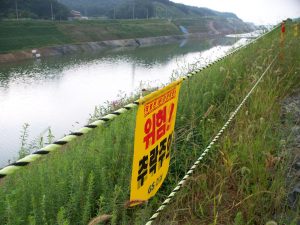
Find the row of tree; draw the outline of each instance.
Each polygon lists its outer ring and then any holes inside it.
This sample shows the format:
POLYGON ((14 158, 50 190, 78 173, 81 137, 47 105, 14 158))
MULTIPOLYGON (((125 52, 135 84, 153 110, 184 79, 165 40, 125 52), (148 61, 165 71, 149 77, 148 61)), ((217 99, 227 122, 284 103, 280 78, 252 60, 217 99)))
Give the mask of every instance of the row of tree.
POLYGON ((233 17, 237 18, 233 13, 221 13, 205 8, 192 7, 183 4, 179 4, 166 0, 0 0, 0 18, 17 18, 52 19, 67 19, 70 15, 70 10, 75 10, 80 11, 82 15, 89 17, 103 17, 113 19, 126 19, 137 18, 139 19, 155 17, 167 17, 168 10, 172 10, 172 15, 176 17, 179 13, 182 17, 197 16, 210 16, 233 17))
POLYGON ((0 0, 0 18, 18 19, 22 18, 43 19, 53 19, 51 20, 67 19, 70 11, 67 6, 60 3, 56 0, 0 0))
POLYGON ((112 19, 120 19, 141 18, 150 18, 155 16, 154 11, 154 1, 150 0, 109 0, 111 1, 105 0, 58 0, 58 2, 62 3, 70 8, 81 12, 83 16, 92 17, 104 17, 112 19))
POLYGON ((104 17, 112 19, 148 18, 155 17, 167 17, 167 11, 172 11, 172 15, 176 17, 176 15, 179 16, 179 14, 183 17, 200 16, 214 16, 229 17, 233 17, 237 18, 234 14, 230 13, 222 13, 205 8, 194 7, 181 4, 175 3, 169 0, 58 0, 58 2, 62 3, 70 8, 81 12, 83 16, 92 17, 104 17))

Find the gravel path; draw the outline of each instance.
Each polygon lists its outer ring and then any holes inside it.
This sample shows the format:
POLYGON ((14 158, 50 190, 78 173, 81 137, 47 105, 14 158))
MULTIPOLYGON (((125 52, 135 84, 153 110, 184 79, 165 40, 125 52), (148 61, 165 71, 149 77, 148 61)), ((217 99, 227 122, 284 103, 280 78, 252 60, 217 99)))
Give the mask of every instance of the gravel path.
POLYGON ((290 165, 287 175, 287 185, 289 192, 288 196, 287 201, 288 206, 296 210, 300 203, 299 201, 300 199, 300 90, 296 90, 294 94, 285 99, 282 104, 282 118, 283 124, 286 130, 286 135, 287 133, 286 140, 287 138, 286 144, 287 152, 289 153, 290 161, 290 165))

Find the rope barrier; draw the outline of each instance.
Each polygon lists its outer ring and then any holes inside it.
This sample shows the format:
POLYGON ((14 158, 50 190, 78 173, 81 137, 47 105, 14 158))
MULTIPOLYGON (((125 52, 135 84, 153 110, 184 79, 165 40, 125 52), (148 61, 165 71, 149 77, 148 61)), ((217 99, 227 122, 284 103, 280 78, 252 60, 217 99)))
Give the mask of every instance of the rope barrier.
POLYGON ((202 153, 185 175, 182 179, 173 190, 166 199, 147 222, 146 225, 152 225, 153 222, 166 207, 166 206, 170 204, 171 201, 179 190, 182 188, 186 181, 194 172, 197 167, 200 163, 202 159, 206 156, 213 146, 218 140, 232 121, 241 108, 245 103, 249 97, 263 78, 267 72, 271 67, 277 58, 278 56, 277 54, 272 61, 261 76, 260 77, 242 101, 231 115, 227 121, 219 131, 217 134, 202 153))
POLYGON ((5 167, 0 170, 0 179, 5 177, 6 176, 11 174, 41 157, 41 156, 46 155, 61 148, 63 146, 81 136, 104 124, 109 121, 110 121, 119 116, 136 107, 139 103, 140 102, 136 101, 135 102, 128 104, 121 108, 111 113, 110 113, 103 117, 90 124, 85 126, 77 131, 78 132, 73 132, 59 140, 40 149, 40 150, 36 151, 29 155, 5 167))
MULTIPOLYGON (((58 150, 70 142, 100 126, 131 110, 139 105, 139 100, 137 100, 132 103, 128 104, 121 108, 100 118, 94 122, 85 126, 77 131, 73 132, 59 140, 42 148, 23 158, 18 160, 15 162, 8 165, 0 170, 0 180, 5 177, 12 174, 21 168, 26 166, 35 161, 41 157, 50 153, 58 150)), ((189 73, 181 79, 185 80, 200 72, 218 62, 244 48, 254 43, 259 39, 276 29, 279 25, 268 32, 249 42, 245 45, 239 47, 224 56, 219 58, 203 67, 195 70, 189 73)))

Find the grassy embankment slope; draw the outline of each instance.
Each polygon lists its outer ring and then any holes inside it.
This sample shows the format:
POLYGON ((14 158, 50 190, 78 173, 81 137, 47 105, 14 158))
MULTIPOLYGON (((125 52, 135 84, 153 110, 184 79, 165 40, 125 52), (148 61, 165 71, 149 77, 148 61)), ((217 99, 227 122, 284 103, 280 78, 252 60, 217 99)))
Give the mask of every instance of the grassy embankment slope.
MULTIPOLYGON (((112 215, 111 224, 144 224, 158 207, 211 140, 251 88, 279 51, 279 28, 253 45, 219 62, 199 73, 183 84, 180 94, 176 131, 176 138, 173 147, 170 172, 159 193, 145 205, 129 209, 123 206, 129 198, 129 190, 135 120, 135 111, 121 116, 104 127, 99 128, 67 146, 64 151, 55 153, 6 178, 0 188, 0 224, 86 224, 93 216, 107 214, 112 215)), ((288 154, 281 145, 280 101, 300 85, 300 54, 299 37, 293 37, 290 23, 287 27, 286 45, 284 49, 285 59, 278 59, 241 110, 221 139, 188 183, 156 223, 163 224, 234 224, 263 224, 277 215, 277 221, 286 222, 286 216, 291 213, 291 218, 296 218, 297 213, 293 214, 283 206, 287 190, 285 186, 285 171, 288 154), (272 159, 276 157, 281 157, 280 162, 272 159)))
POLYGON ((56 21, 8 21, 0 21, 0 54, 10 52, 22 50, 29 50, 35 48, 78 43, 111 40, 134 38, 151 37, 175 35, 181 35, 182 33, 179 28, 180 25, 184 26, 190 33, 196 33, 200 32, 207 33, 212 32, 211 28, 212 24, 217 27, 224 27, 219 30, 225 33, 235 32, 234 27, 238 27, 236 31, 246 32, 245 24, 236 22, 225 21, 217 17, 215 18, 205 18, 175 19, 171 21, 164 19, 138 20, 100 20, 78 21, 64 21, 60 22, 56 21))
POLYGON ((0 53, 50 46, 56 45, 76 43, 96 41, 110 40, 132 38, 171 35, 177 35, 181 33, 177 26, 165 20, 105 20, 101 21, 81 21, 65 22, 35 21, 21 21, 17 22, 9 21, 0 21, 0 53))

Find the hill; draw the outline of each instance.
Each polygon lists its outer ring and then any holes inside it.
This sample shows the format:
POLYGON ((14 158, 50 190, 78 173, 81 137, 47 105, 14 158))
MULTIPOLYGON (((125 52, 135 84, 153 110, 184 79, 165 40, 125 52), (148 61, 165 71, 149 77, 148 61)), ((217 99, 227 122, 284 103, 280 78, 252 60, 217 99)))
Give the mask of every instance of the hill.
POLYGON ((85 16, 90 17, 104 17, 112 19, 125 19, 140 18, 138 19, 147 18, 178 18, 197 17, 214 16, 226 18, 230 18, 239 19, 235 14, 226 12, 224 13, 205 8, 201 8, 189 6, 182 4, 175 3, 168 0, 153 0, 155 1, 147 0, 113 0, 109 1, 105 0, 58 0, 58 2, 66 5, 71 9, 79 11, 85 16))
POLYGON ((215 11, 205 8, 200 8, 174 3, 168 0, 112 0, 110 1, 102 0, 17 0, 13 1, 9 0, 0 0, 0 19, 10 19, 21 18, 25 21, 0 21, 0 53, 4 53, 21 50, 66 44, 133 38, 165 36, 179 35, 185 33, 201 33, 201 35, 214 35, 251 32, 254 28, 252 25, 245 23, 233 13, 224 13, 215 11), (82 16, 90 17, 88 21, 80 21, 80 16, 77 21, 61 21, 68 19, 71 10, 76 10, 80 12, 82 16), (55 22, 46 21, 51 19, 60 21, 55 22), (28 18, 44 20, 28 20, 28 18))
POLYGON ((14 0, 16 1, 8 0, 0 0, 0 18, 11 19, 27 18, 38 19, 67 19, 69 13, 69 9, 64 5, 59 3, 55 0, 14 0))
POLYGON ((252 31, 254 28, 252 25, 245 23, 234 14, 227 12, 220 12, 205 8, 200 8, 172 2, 168 0, 113 0, 109 1, 103 0, 58 0, 58 2, 64 4, 71 9, 81 12, 81 15, 88 17, 92 17, 107 19, 147 19, 151 18, 175 20, 178 26, 182 26, 184 25, 177 22, 184 20, 184 24, 187 26, 188 32, 194 33, 195 32, 206 32, 223 33, 246 32, 252 31), (205 28, 199 29, 198 23, 205 28), (190 25, 193 28, 189 29, 190 25))

